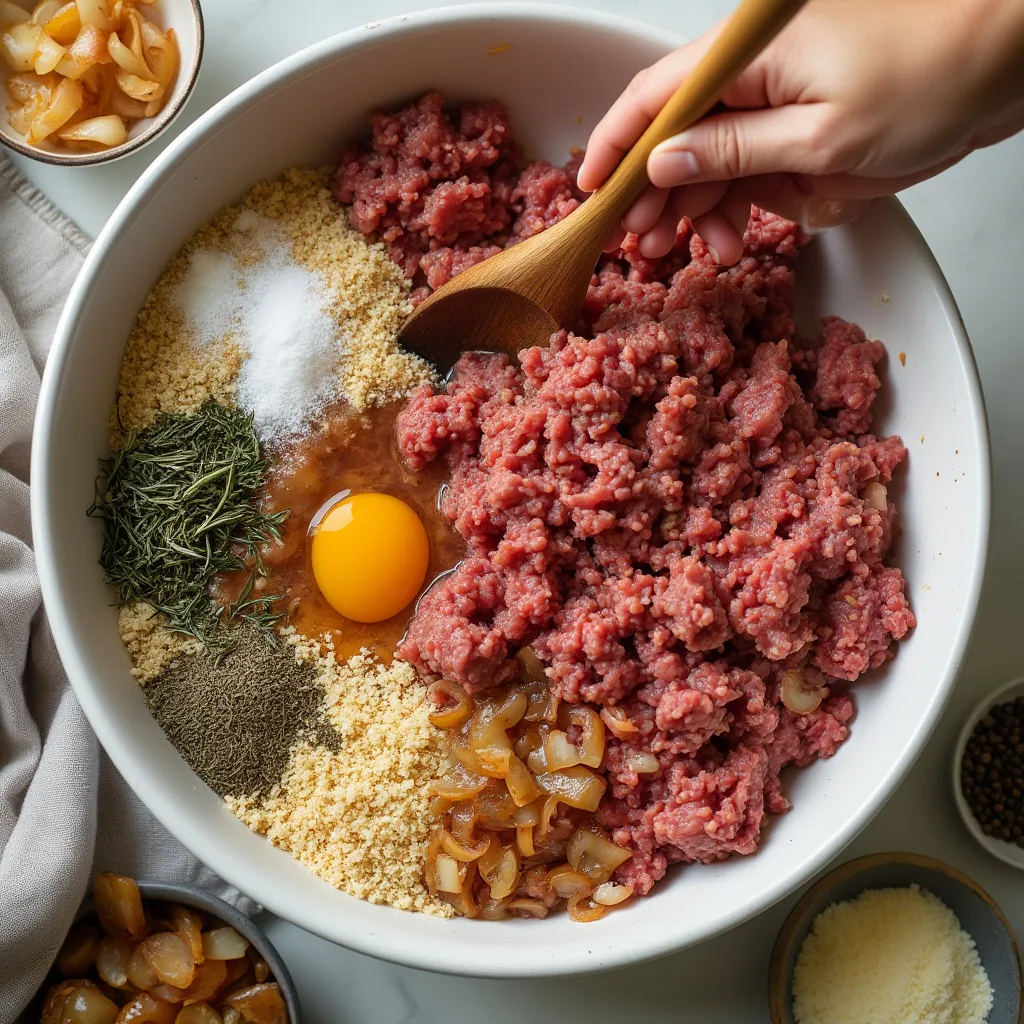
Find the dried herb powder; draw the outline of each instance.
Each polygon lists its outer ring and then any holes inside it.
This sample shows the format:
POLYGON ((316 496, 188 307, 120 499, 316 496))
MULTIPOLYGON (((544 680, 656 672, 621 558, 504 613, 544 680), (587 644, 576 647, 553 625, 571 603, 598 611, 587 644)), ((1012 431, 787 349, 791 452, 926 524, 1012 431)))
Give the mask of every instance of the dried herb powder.
POLYGON ((200 778, 221 796, 260 797, 279 783, 288 765, 292 747, 301 740, 337 749, 338 735, 324 713, 324 692, 313 665, 299 663, 292 645, 269 644, 266 637, 250 626, 231 630, 231 650, 219 659, 206 654, 180 657, 143 690, 150 711, 180 755, 200 778))
POLYGON ((210 402, 193 415, 165 414, 140 433, 130 433, 112 459, 102 461, 96 500, 88 513, 105 521, 100 562, 121 603, 142 600, 167 617, 170 629, 194 637, 218 654, 226 649, 220 625, 235 618, 269 631, 277 617, 270 610, 276 596, 251 597, 253 576, 237 601, 228 607, 216 606, 207 589, 214 578, 252 563, 254 574, 264 575, 259 546, 278 538, 287 511, 267 513, 258 508, 254 499, 268 469, 249 413, 210 402))

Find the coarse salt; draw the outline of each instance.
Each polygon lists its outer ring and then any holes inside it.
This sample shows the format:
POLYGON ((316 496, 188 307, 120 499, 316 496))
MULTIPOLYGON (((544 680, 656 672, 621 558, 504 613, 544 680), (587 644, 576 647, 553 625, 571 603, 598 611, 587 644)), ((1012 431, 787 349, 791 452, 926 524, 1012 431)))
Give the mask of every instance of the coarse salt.
POLYGON ((339 392, 337 369, 347 341, 329 310, 333 299, 321 276, 293 261, 290 246, 277 225, 250 210, 244 210, 235 223, 231 241, 237 244, 228 251, 196 250, 191 256, 187 273, 172 298, 195 328, 198 343, 204 346, 230 338, 247 353, 236 382, 237 404, 252 411, 257 432, 265 444, 304 430, 339 392))

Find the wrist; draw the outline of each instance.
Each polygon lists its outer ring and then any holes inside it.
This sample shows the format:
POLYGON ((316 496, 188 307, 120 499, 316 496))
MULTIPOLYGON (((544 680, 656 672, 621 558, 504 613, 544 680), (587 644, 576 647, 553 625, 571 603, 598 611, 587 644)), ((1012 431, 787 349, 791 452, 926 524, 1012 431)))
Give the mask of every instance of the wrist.
POLYGON ((952 16, 950 28, 960 37, 955 41, 956 62, 953 67, 955 75, 963 74, 979 129, 1014 115, 1024 98, 1024 0, 946 0, 952 16))

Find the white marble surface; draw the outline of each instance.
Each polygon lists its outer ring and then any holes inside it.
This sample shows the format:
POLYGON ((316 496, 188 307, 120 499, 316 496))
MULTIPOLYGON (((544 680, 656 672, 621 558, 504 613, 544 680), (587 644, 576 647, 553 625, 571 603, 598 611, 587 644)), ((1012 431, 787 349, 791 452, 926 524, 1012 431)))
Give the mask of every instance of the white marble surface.
MULTIPOLYGON (((1023 287, 1020 278, 1017 234, 1024 229, 1024 136, 972 157, 938 179, 910 190, 903 198, 934 251, 952 287, 974 345, 986 395, 993 441, 994 501, 989 567, 975 636, 961 680, 939 729, 896 796, 841 858, 884 849, 914 850, 940 856, 976 878, 1001 903, 1020 936, 1024 937, 1024 888, 1021 876, 977 849, 956 816, 949 790, 951 749, 960 720, 985 692, 1024 672, 1019 620, 1024 600, 1024 529, 1019 511, 1024 504, 1024 479, 1016 445, 1024 435, 1023 287)), ((766 975, 770 948, 790 900, 717 940, 657 962, 600 977, 527 983, 456 979, 391 967, 331 945, 269 916, 264 924, 291 966, 310 1024, 414 1024, 586 1020, 593 1024, 624 1020, 684 1024, 767 1022, 766 975)), ((256 72, 311 42, 363 22, 434 5, 406 0, 382 0, 367 6, 347 0, 204 0, 208 46, 200 82, 184 118, 189 120, 256 72)), ((95 234, 135 177, 159 149, 159 143, 113 167, 70 171, 19 161, 24 170, 88 232, 95 234)), ((607 0, 596 4, 694 36, 731 8, 731 0, 634 0, 628 5, 607 0)))

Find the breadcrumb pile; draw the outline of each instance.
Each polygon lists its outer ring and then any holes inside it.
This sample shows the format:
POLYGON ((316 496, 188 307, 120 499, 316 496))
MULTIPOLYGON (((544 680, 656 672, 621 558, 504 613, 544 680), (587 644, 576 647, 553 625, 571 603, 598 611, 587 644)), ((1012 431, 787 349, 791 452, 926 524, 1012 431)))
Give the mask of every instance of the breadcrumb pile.
POLYGON ((168 618, 145 602, 137 601, 120 606, 118 613, 118 627, 121 639, 133 663, 132 674, 143 687, 172 665, 177 658, 183 655, 199 655, 203 646, 198 640, 167 628, 168 618))
POLYGON ((422 877, 430 824, 428 785, 439 774, 444 756, 443 733, 428 722, 429 703, 411 665, 396 660, 389 668, 364 653, 340 664, 330 643, 314 643, 293 631, 285 630, 300 660, 315 662, 325 692, 327 716, 342 739, 337 753, 302 741, 295 746, 282 783, 263 800, 227 798, 228 806, 243 822, 292 855, 331 885, 366 901, 442 917, 453 917, 453 907, 427 892, 422 877))
POLYGON ((208 400, 234 405, 234 384, 247 353, 230 335, 211 343, 199 345, 194 327, 174 300, 196 252, 231 252, 241 269, 262 258, 247 235, 233 230, 240 215, 258 215, 276 223, 291 244, 294 262, 318 274, 332 296, 331 312, 348 344, 339 354, 339 390, 358 412, 405 397, 411 389, 429 377, 428 364, 399 348, 396 340, 401 323, 411 310, 408 281, 380 243, 371 243, 348 224, 346 210, 330 195, 328 169, 296 169, 286 172, 284 177, 256 184, 238 205, 226 208, 194 234, 171 261, 148 296, 127 343, 110 428, 112 448, 121 447, 125 433, 148 426, 162 413, 194 414, 208 400))

